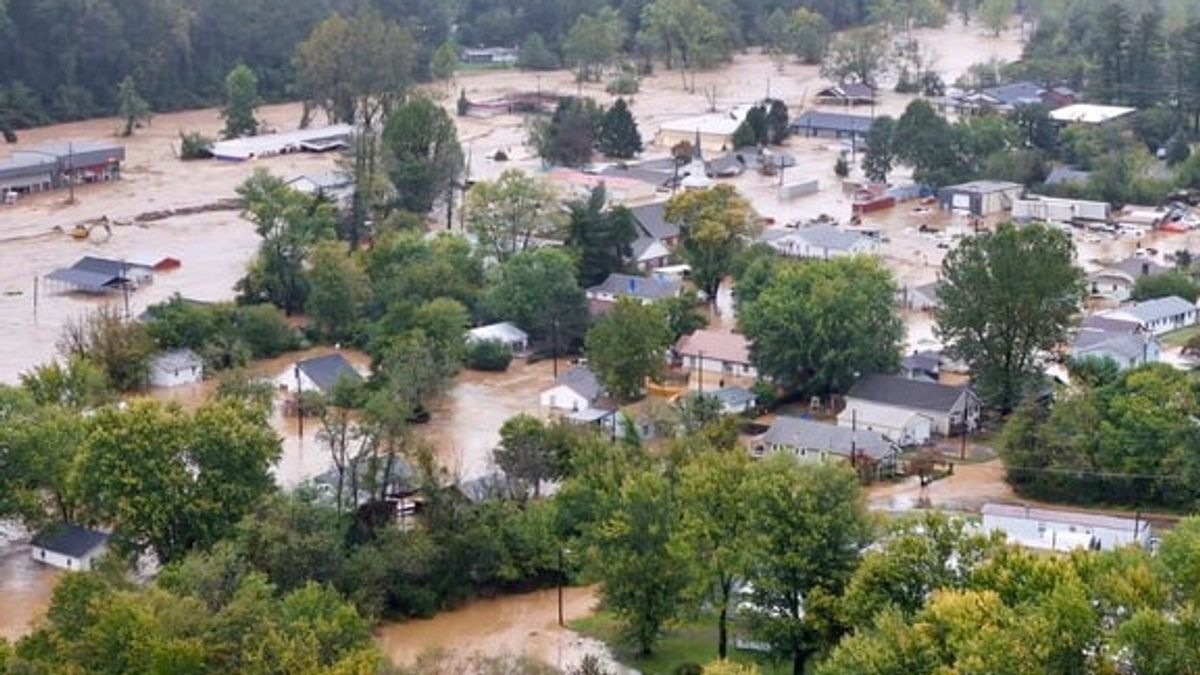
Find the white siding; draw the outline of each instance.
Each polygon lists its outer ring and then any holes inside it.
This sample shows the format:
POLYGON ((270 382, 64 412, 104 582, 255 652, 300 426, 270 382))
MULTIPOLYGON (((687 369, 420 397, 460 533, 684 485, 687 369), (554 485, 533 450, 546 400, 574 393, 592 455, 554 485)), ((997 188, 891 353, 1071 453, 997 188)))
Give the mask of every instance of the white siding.
MULTIPOLYGON (((1135 543, 1132 531, 1046 520, 985 514, 983 518, 983 529, 989 532, 998 530, 1004 532, 1009 540, 1028 547, 1064 550, 1086 546, 1089 539, 1094 539, 1099 543, 1101 550, 1110 550, 1135 543)), ((1149 543, 1151 527, 1144 523, 1135 542, 1144 545, 1149 543)))
POLYGON ((569 387, 559 385, 542 392, 540 396, 541 407, 559 410, 578 411, 585 410, 590 407, 590 402, 569 387))
POLYGON ((949 433, 949 415, 918 412, 904 408, 855 399, 847 399, 846 407, 838 417, 839 426, 877 432, 899 445, 906 446, 926 443, 935 431, 944 435, 949 433))
POLYGON ((177 369, 169 369, 157 364, 151 367, 150 385, 154 387, 172 387, 196 383, 203 379, 203 367, 199 365, 177 369))
POLYGON ((107 550, 106 546, 101 546, 83 558, 75 558, 34 546, 31 550, 31 557, 35 560, 64 570, 81 571, 90 571, 94 560, 100 557, 107 550))

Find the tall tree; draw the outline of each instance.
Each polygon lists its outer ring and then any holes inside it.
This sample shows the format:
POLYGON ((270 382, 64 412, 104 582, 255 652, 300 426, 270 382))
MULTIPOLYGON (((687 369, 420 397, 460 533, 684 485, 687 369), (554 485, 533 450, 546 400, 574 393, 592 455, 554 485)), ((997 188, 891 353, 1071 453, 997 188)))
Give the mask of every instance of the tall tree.
POLYGON ((867 510, 854 473, 844 466, 820 463, 801 464, 788 455, 776 455, 754 467, 750 481, 753 500, 747 504, 747 521, 757 552, 746 579, 753 589, 748 616, 751 633, 770 645, 779 656, 792 662, 794 675, 803 675, 808 658, 830 638, 822 630, 830 623, 834 602, 851 576, 870 533, 867 510))
POLYGON ((434 53, 429 64, 430 75, 435 79, 446 81, 448 91, 459 63, 458 46, 453 40, 448 40, 440 45, 434 53))
POLYGON ((141 96, 137 90, 135 82, 132 76, 126 76, 118 86, 117 99, 117 116, 123 120, 124 124, 121 135, 126 137, 132 136, 134 129, 144 122, 148 123, 153 117, 149 104, 141 96))
POLYGON ((648 379, 657 381, 665 366, 665 359, 671 336, 665 313, 660 307, 643 303, 635 299, 621 297, 611 311, 598 320, 587 333, 585 348, 589 364, 610 394, 621 399, 635 399, 643 394, 648 379))
POLYGON ((522 414, 506 420, 500 431, 500 445, 492 452, 496 463, 509 477, 528 482, 533 486, 534 498, 540 497, 541 483, 557 478, 560 474, 559 457, 549 431, 541 419, 530 415, 522 414))
POLYGON ((1007 26, 1012 17, 1015 10, 1015 0, 981 0, 978 11, 979 17, 983 24, 998 37, 1007 26))
POLYGON ((306 98, 325 110, 332 120, 348 123, 359 123, 371 129, 379 118, 388 116, 395 105, 402 100, 411 81, 416 55, 416 46, 412 37, 402 26, 386 20, 368 6, 348 18, 336 14, 317 26, 306 41, 298 45, 296 54, 298 86, 306 98))
POLYGON ((467 227, 479 240, 480 245, 486 254, 501 262, 533 246, 537 239, 551 236, 559 231, 560 227, 557 195, 551 186, 521 171, 509 169, 503 172, 496 181, 482 181, 474 185, 468 193, 464 208, 467 227))
POLYGON ((1080 308, 1085 289, 1083 274, 1074 264, 1075 251, 1070 236, 1039 223, 1021 227, 1005 222, 993 232, 969 238, 947 256, 943 264, 939 292, 940 305, 935 311, 939 334, 946 340, 950 352, 968 363, 985 398, 1003 412, 1012 411, 1025 393, 1031 377, 1038 373, 1038 355, 1054 349, 1066 339, 1080 308), (1028 274, 1029 269, 1038 269, 1038 274, 1028 274))
POLYGON ((395 192, 395 207, 418 214, 430 213, 438 199, 451 199, 454 181, 462 170, 464 159, 454 123, 444 109, 425 97, 413 97, 393 111, 387 120, 381 139, 387 152, 386 166, 395 192))
POLYGON ((637 40, 652 53, 662 57, 668 69, 679 66, 684 85, 694 89, 694 77, 689 86, 688 75, 696 69, 709 68, 728 58, 730 53, 730 38, 728 25, 723 23, 720 17, 699 0, 655 0, 642 8, 641 25, 637 40))
POLYGON ((259 101, 258 88, 258 80, 254 72, 247 65, 241 64, 228 73, 225 82, 225 104, 221 112, 225 122, 222 134, 226 139, 257 134, 258 124, 255 114, 259 101))
POLYGON ((562 48, 565 61, 576 68, 577 78, 581 81, 599 80, 603 73, 604 68, 616 58, 625 42, 627 30, 623 19, 612 7, 604 7, 594 15, 583 14, 579 16, 574 25, 563 41, 562 48))
POLYGON ((347 342, 358 335, 367 291, 367 280, 359 258, 350 255, 341 242, 324 241, 316 244, 308 256, 310 268, 307 275, 308 287, 305 310, 311 328, 324 339, 330 342, 347 342))
POLYGON ((561 97, 555 111, 549 119, 536 120, 531 126, 529 141, 544 162, 569 166, 585 165, 591 160, 603 117, 603 111, 591 98, 561 97))
POLYGON ((607 207, 607 194, 602 184, 592 190, 587 200, 578 200, 568 203, 569 215, 565 244, 577 257, 580 283, 585 288, 601 283, 609 274, 623 270, 632 255, 632 245, 639 235, 631 210, 623 206, 607 207))
POLYGON ((631 159, 643 150, 642 140, 636 123, 623 97, 619 99, 605 112, 600 124, 597 140, 599 150, 607 156, 620 159, 631 159))
POLYGON ((548 344, 557 338, 556 347, 559 353, 581 340, 586 330, 587 320, 586 297, 577 280, 576 268, 570 256, 559 248, 542 248, 517 254, 495 269, 484 299, 484 305, 493 316, 510 321, 530 333, 532 339, 548 344))
POLYGON ((886 183, 888 175, 894 167, 896 156, 893 139, 895 130, 895 121, 891 116, 882 115, 875 120, 867 134, 865 142, 866 146, 862 162, 862 168, 865 174, 871 181, 879 183, 886 183))
POLYGON ((681 223, 681 242, 683 258, 691 268, 693 278, 711 304, 715 302, 722 280, 732 272, 736 259, 760 229, 751 206, 732 186, 720 185, 707 190, 679 193, 666 204, 665 216, 668 221, 681 223))
POLYGON ((881 28, 877 27, 856 28, 842 33, 833 41, 821 65, 822 76, 841 81, 851 80, 874 86, 878 78, 887 67, 890 56, 890 44, 881 28))
POLYGON ((785 386, 798 387, 814 394, 846 391, 859 375, 893 371, 898 365, 899 345, 904 333, 903 325, 893 308, 896 287, 889 272, 872 258, 858 257, 788 264, 778 267, 770 281, 756 293, 751 301, 741 300, 740 325, 753 344, 752 357, 759 372, 768 375, 785 386))

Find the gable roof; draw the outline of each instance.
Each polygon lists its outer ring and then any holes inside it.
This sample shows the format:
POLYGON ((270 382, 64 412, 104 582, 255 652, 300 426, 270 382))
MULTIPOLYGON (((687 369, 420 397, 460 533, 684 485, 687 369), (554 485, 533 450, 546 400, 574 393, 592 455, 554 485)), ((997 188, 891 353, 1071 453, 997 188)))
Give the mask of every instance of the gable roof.
POLYGON ((856 245, 868 239, 863 235, 857 232, 845 230, 829 224, 820 223, 795 229, 795 235, 806 242, 811 247, 827 249, 848 251, 853 250, 856 245))
POLYGON ((849 458, 852 448, 856 455, 862 454, 877 461, 895 453, 895 446, 877 432, 865 430, 853 430, 849 428, 801 418, 786 416, 778 416, 775 421, 761 439, 766 444, 797 448, 822 450, 849 458))
POLYGON ((69 523, 59 523, 39 532, 33 539, 33 546, 74 558, 82 558, 107 542, 111 535, 69 523))
POLYGON ((1094 354, 1101 355, 1105 354, 1118 356, 1129 362, 1133 362, 1146 357, 1150 341, 1145 334, 1138 332, 1115 332, 1091 329, 1084 329, 1077 334, 1072 346, 1073 350, 1082 356, 1086 356, 1094 354))
POLYGON ((183 370, 203 366, 203 359, 191 349, 183 348, 160 353, 151 359, 151 367, 164 371, 172 371, 183 370))
POLYGON ((1087 315, 1082 319, 1081 326, 1082 329, 1094 329, 1109 332, 1121 332, 1130 333, 1142 331, 1141 325, 1137 321, 1114 318, 1098 315, 1087 315))
POLYGON ((562 386, 571 390, 586 400, 593 401, 599 398, 603 390, 596 375, 586 365, 575 365, 559 375, 555 382, 554 387, 562 386))
POLYGON ((602 283, 586 290, 590 294, 612 295, 618 297, 630 297, 653 301, 678 296, 682 286, 679 281, 664 278, 639 276, 617 273, 612 273, 602 283))
POLYGON ((680 236, 680 228, 678 224, 669 222, 665 219, 665 203, 660 202, 631 208, 630 211, 637 225, 646 235, 659 240, 672 239, 680 236))
POLYGON ((473 328, 467 332, 467 339, 474 342, 483 341, 496 341, 506 343, 523 343, 528 341, 528 334, 512 323, 506 321, 473 328))
POLYGON ((748 340, 741 334, 702 329, 681 337, 675 345, 675 350, 678 355, 695 356, 703 353, 705 358, 731 363, 744 364, 750 364, 750 350, 748 340))
POLYGON ((1010 106, 1041 103, 1041 96, 1047 91, 1042 87, 1034 82, 1022 81, 984 89, 982 92, 998 101, 1002 104, 1010 106))
POLYGON ((817 92, 817 97, 832 97, 850 99, 864 99, 869 100, 875 97, 875 91, 868 85, 858 82, 845 82, 827 85, 817 92))
POLYGON ((801 130, 808 129, 834 131, 842 133, 852 132, 864 135, 870 130, 874 122, 873 118, 867 116, 811 110, 804 112, 791 123, 792 130, 801 130))
POLYGON ((334 353, 313 358, 298 362, 297 366, 322 392, 329 392, 340 379, 346 378, 353 382, 361 382, 363 378, 342 353, 334 353))
POLYGON ((1145 276, 1155 276, 1169 271, 1169 269, 1147 258, 1130 257, 1118 262, 1108 265, 1090 276, 1094 278, 1115 272, 1132 280, 1145 276))
POLYGON ((865 377, 857 382, 846 395, 846 399, 858 399, 913 410, 920 410, 943 413, 950 413, 961 398, 970 392, 966 387, 954 387, 937 383, 925 382, 892 375, 875 374, 865 377))
POLYGON ((1104 316, 1120 319, 1131 318, 1142 324, 1148 324, 1189 312, 1196 312, 1197 306, 1178 296, 1169 296, 1141 302, 1106 313, 1104 316))

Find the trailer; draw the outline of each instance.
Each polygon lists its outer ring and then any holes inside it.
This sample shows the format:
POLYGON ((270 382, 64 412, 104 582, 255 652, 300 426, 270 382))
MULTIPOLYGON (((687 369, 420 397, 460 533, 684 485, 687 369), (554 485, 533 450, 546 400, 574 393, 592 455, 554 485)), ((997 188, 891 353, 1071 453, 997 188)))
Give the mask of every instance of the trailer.
POLYGON ((809 195, 816 194, 819 190, 820 185, 817 179, 802 181, 779 186, 779 198, 783 200, 790 200, 809 195))
POLYGON ((1033 220, 1049 222, 1107 221, 1109 216, 1109 204, 1102 202, 1065 199, 1031 195, 1026 198, 1014 200, 1012 212, 1014 220, 1025 222, 1033 220))

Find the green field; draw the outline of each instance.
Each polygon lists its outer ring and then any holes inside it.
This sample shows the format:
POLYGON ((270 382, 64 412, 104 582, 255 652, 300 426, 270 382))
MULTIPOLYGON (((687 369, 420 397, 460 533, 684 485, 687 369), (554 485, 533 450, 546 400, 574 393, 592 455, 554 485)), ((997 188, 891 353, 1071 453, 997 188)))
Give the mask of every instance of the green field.
MULTIPOLYGON (((617 623, 611 614, 600 612, 592 616, 570 622, 569 627, 582 634, 600 640, 610 647, 618 661, 647 675, 671 675, 679 665, 689 663, 706 664, 717 659, 717 633, 715 620, 707 618, 671 626, 650 657, 643 658, 636 654, 636 649, 621 643, 617 623)), ((791 664, 774 662, 757 653, 735 650, 732 645, 734 630, 730 629, 730 660, 746 663, 756 663, 763 675, 791 675, 791 664)))

